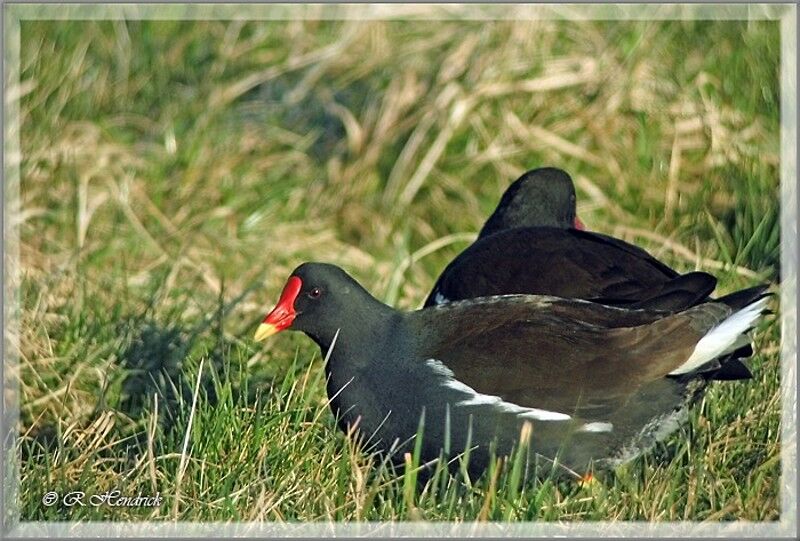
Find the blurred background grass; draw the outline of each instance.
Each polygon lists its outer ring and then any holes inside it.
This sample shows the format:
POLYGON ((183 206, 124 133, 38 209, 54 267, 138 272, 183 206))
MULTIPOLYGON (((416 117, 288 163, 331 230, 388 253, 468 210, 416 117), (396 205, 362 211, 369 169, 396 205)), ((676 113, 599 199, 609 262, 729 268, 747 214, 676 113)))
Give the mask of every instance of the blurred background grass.
POLYGON ((258 347, 249 338, 293 268, 305 259, 333 262, 347 269, 378 297, 406 310, 420 306, 439 272, 474 236, 508 184, 527 169, 548 165, 566 169, 577 182, 579 215, 589 228, 633 241, 680 270, 704 269, 720 277, 719 294, 778 277, 779 23, 767 21, 117 21, 24 21, 21 33, 21 210, 15 220, 21 236, 20 438, 22 519, 340 520, 495 519, 775 520, 779 515, 779 332, 776 324, 758 332, 753 381, 714 385, 692 414, 691 423, 661 447, 590 489, 544 480, 517 485, 504 474, 464 485, 444 479, 416 494, 350 446, 326 409, 320 362, 312 342, 292 332, 258 347), (46 490, 101 491, 118 486, 129 493, 160 491, 167 503, 158 509, 48 508, 39 503, 46 490), (189 418, 196 381, 200 391, 191 424, 189 418))

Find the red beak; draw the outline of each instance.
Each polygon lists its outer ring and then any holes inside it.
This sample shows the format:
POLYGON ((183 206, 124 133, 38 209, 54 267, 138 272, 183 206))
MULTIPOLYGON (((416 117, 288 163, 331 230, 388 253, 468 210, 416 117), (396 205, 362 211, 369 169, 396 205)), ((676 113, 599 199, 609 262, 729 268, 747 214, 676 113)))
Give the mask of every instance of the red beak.
POLYGON ((300 278, 292 275, 287 282, 276 306, 267 315, 256 331, 254 338, 256 342, 263 340, 270 336, 290 327, 294 320, 297 314, 294 308, 294 303, 302 287, 302 282, 300 278))
POLYGON ((578 230, 586 230, 586 228, 582 221, 576 216, 574 220, 574 222, 573 227, 578 230))

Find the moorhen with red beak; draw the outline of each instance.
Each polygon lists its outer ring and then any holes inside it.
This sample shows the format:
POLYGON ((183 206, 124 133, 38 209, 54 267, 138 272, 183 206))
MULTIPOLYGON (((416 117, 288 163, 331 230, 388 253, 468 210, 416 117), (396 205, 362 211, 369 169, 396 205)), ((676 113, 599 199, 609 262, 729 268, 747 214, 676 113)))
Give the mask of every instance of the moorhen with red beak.
POLYGON ((371 448, 389 454, 397 463, 412 448, 423 414, 422 461, 433 461, 443 452, 457 454, 471 446, 468 470, 475 476, 488 466, 492 441, 499 457, 511 453, 525 423, 532 423, 528 452, 548 465, 552 461, 583 473, 591 467, 611 467, 628 459, 657 440, 659 431, 693 395, 697 372, 750 340, 746 335, 766 307, 765 286, 755 287, 675 313, 627 309, 550 296, 516 295, 477 298, 409 312, 398 311, 378 301, 343 270, 330 264, 304 263, 291 274, 276 307, 265 318, 254 337, 258 341, 286 329, 304 332, 318 344, 326 358, 327 391, 332 409, 342 430, 353 428, 371 448))

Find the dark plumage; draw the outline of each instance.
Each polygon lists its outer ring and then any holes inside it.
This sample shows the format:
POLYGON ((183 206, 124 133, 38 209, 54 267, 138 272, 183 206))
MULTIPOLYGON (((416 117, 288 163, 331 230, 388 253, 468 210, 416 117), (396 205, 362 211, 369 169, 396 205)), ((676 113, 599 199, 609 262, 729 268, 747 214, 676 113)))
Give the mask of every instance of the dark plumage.
POLYGON ((639 248, 608 236, 571 229, 537 227, 504 230, 476 242, 453 260, 443 271, 425 305, 439 304, 436 299, 451 301, 500 294, 546 294, 586 300, 611 305, 669 310, 679 310, 705 299, 716 287, 716 279, 709 274, 698 272, 680 275, 639 248))
POLYGON ((410 312, 400 312, 380 302, 337 266, 307 262, 293 272, 276 308, 268 314, 256 334, 257 341, 286 328, 304 332, 316 342, 327 357, 326 369, 331 407, 343 429, 353 428, 376 449, 401 461, 403 451, 411 450, 423 410, 425 418, 421 459, 433 460, 448 446, 451 453, 462 452, 471 441, 470 470, 478 474, 488 463, 490 442, 495 441, 499 455, 508 454, 517 442, 524 422, 532 423, 530 450, 545 463, 554 459, 574 470, 583 472, 591 466, 612 466, 630 458, 663 436, 663 426, 684 411, 696 390, 699 372, 725 358, 725 353, 749 340, 743 334, 753 325, 765 305, 763 286, 674 313, 616 308, 588 302, 547 296, 515 295, 473 299, 410 312))
POLYGON ((479 239, 500 231, 521 227, 547 226, 560 228, 583 227, 580 221, 576 221, 576 194, 572 179, 565 171, 556 168, 546 167, 527 171, 507 188, 493 213, 486 221, 479 234, 479 239))
MULTIPOLYGON (((577 229, 575 192, 571 176, 557 168, 541 168, 528 171, 509 186, 475 242, 456 257, 441 273, 424 304, 430 306, 447 302, 494 295, 515 294, 551 295, 586 300, 607 305, 669 311, 679 311, 708 300, 716 285, 716 278, 704 272, 692 272, 681 275, 640 248, 613 237, 577 229)), ((748 379, 752 375, 742 361, 736 360, 706 374, 710 379, 748 379)), ((732 354, 735 359, 748 356, 752 353, 748 345, 732 354)))

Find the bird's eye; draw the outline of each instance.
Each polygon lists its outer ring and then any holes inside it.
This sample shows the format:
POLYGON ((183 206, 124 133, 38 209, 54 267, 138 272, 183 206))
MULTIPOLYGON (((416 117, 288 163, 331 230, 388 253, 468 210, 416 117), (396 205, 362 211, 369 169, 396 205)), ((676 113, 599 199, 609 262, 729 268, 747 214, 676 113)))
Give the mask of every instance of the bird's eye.
POLYGON ((308 292, 308 296, 312 298, 318 298, 321 296, 321 292, 320 288, 316 287, 315 287, 308 292))

